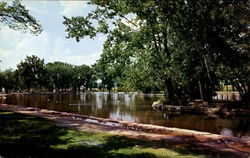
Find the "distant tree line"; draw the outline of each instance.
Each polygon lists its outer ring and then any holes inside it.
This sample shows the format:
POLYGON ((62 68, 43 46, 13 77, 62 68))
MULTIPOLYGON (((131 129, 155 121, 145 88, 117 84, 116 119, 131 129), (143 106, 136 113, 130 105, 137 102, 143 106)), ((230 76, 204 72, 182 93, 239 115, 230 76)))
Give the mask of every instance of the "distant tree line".
POLYGON ((44 59, 40 59, 39 57, 33 55, 31 56, 27 56, 25 60, 21 61, 17 66, 17 69, 15 70, 10 69, 0 72, 0 87, 4 88, 6 92, 17 91, 21 92, 22 91, 26 91, 30 92, 31 90, 36 91, 71 91, 75 92, 80 90, 85 91, 96 86, 97 88, 95 76, 92 68, 86 65, 76 66, 67 63, 59 62, 48 63, 46 64, 44 63, 44 59))

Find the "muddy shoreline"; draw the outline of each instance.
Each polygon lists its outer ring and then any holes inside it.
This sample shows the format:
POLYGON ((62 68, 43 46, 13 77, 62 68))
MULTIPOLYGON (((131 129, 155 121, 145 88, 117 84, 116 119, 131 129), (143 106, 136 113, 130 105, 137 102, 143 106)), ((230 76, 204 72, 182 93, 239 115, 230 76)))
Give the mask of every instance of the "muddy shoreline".
POLYGON ((233 157, 238 157, 247 158, 250 154, 250 140, 246 139, 242 139, 234 137, 227 137, 216 134, 176 128, 171 128, 153 125, 147 124, 141 124, 130 122, 113 120, 90 116, 74 114, 65 112, 61 112, 52 110, 42 109, 30 107, 24 107, 4 104, 0 104, 0 109, 31 115, 37 116, 45 118, 56 121, 57 125, 66 127, 82 131, 93 132, 105 132, 129 137, 139 139, 141 139, 158 143, 162 143, 173 146, 179 145, 184 146, 192 144, 194 146, 199 147, 201 151, 206 151, 210 153, 216 153, 233 157))

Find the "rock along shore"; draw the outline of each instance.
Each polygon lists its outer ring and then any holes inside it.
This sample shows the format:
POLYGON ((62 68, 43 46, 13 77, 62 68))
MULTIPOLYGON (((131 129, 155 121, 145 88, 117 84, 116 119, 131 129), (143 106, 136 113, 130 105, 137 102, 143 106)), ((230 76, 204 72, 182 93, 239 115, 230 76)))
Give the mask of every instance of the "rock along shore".
POLYGON ((163 103, 154 102, 152 106, 153 109, 156 110, 160 110, 169 113, 175 114, 188 113, 193 114, 210 115, 210 116, 217 115, 233 117, 250 117, 250 109, 241 109, 233 108, 217 107, 201 106, 203 105, 197 106, 183 106, 167 105, 161 104, 163 103))

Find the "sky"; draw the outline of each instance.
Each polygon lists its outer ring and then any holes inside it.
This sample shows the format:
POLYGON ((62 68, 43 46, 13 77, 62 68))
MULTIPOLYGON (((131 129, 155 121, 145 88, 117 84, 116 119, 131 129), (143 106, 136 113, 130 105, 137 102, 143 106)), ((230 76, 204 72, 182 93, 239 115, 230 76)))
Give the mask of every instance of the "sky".
POLYGON ((40 58, 44 59, 45 63, 57 61, 66 62, 75 65, 83 65, 81 64, 91 65, 95 63, 97 59, 99 59, 102 52, 102 45, 106 38, 106 35, 98 35, 95 39, 83 38, 80 42, 76 42, 75 39, 66 39, 67 34, 65 31, 65 26, 62 24, 63 20, 63 16, 71 17, 74 16, 86 16, 90 11, 94 9, 94 6, 89 6, 86 1, 41 1, 42 0, 36 1, 28 1, 22 1, 22 3, 29 11, 32 16, 36 18, 43 27, 43 32, 37 36, 34 35, 29 32, 24 33, 19 31, 15 31, 6 27, 1 26, 0 35, 0 60, 3 62, 0 62, 0 70, 5 70, 11 68, 16 70, 16 65, 26 58, 26 56, 35 55, 40 58))

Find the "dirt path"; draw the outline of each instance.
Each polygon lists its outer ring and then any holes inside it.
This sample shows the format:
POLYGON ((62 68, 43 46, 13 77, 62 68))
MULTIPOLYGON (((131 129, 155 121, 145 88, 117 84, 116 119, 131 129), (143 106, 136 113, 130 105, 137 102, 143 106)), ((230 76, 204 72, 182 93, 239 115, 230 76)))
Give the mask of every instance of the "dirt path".
POLYGON ((5 110, 31 115, 37 116, 45 118, 56 121, 57 125, 74 129, 82 131, 91 132, 105 132, 117 135, 125 136, 137 139, 141 139, 152 142, 158 147, 165 145, 176 148, 188 148, 189 150, 200 151, 204 151, 204 152, 217 155, 218 154, 231 157, 236 157, 249 158, 250 154, 250 140, 244 139, 240 139, 233 137, 224 137, 220 135, 203 132, 175 128, 171 128, 165 127, 146 124, 142 124, 134 123, 123 121, 118 121, 89 116, 68 113, 64 112, 60 112, 51 110, 34 108, 30 107, 23 107, 11 105, 4 104, 0 104, 0 109, 5 110))

